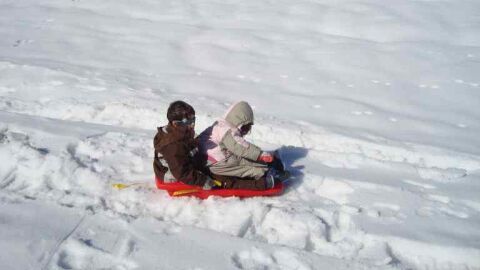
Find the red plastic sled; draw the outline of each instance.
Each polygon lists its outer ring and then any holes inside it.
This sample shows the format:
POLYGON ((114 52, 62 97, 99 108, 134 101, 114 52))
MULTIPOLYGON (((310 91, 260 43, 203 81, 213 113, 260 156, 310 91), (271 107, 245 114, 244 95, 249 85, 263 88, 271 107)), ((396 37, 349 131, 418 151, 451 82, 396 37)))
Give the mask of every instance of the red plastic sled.
POLYGON ((223 189, 203 190, 201 187, 197 186, 188 185, 181 182, 173 182, 166 183, 162 180, 156 177, 156 184, 157 188, 162 190, 166 190, 170 196, 174 197, 185 196, 192 196, 196 197, 200 199, 205 199, 210 196, 231 197, 236 197, 243 198, 261 196, 274 196, 279 195, 283 192, 284 188, 283 183, 278 183, 271 189, 261 191, 257 190, 231 189, 223 189))

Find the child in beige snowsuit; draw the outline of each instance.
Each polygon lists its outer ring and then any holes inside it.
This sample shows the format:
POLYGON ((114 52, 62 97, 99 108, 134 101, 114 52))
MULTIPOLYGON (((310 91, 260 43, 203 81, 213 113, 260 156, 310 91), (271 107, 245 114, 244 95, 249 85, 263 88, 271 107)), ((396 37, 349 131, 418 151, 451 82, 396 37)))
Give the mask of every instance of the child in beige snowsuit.
MULTIPOLYGON (((270 153, 262 151, 259 147, 246 141, 244 137, 250 130, 254 122, 254 117, 252 108, 247 102, 241 101, 231 106, 223 118, 217 121, 203 132, 199 136, 199 151, 208 157, 209 167, 211 172, 216 175, 230 176, 248 179, 265 181, 265 177, 266 173, 269 169, 267 163, 273 162, 274 156, 270 153)), ((273 183, 266 183, 267 188, 273 187, 273 183)))

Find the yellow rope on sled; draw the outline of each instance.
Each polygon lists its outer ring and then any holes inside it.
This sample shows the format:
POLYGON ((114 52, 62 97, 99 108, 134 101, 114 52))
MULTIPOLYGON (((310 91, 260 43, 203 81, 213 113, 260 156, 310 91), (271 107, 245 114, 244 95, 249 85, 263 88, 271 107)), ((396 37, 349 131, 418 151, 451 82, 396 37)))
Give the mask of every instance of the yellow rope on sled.
MULTIPOLYGON (((119 183, 116 183, 112 184, 112 187, 118 190, 122 190, 133 186, 148 186, 148 184, 146 183, 137 183, 127 184, 119 183)), ((187 189, 183 190, 180 190, 173 192, 172 196, 179 196, 194 193, 199 191, 199 189, 187 189)), ((218 180, 213 180, 213 185, 217 187, 221 187, 222 186, 222 182, 218 180)))
POLYGON ((146 183, 137 183, 127 184, 119 183, 116 183, 112 184, 112 187, 118 190, 122 190, 128 188, 132 186, 146 186, 147 188, 148 184, 146 183))
POLYGON ((118 183, 114 184, 113 183, 112 187, 117 189, 120 190, 128 187, 129 185, 118 183))

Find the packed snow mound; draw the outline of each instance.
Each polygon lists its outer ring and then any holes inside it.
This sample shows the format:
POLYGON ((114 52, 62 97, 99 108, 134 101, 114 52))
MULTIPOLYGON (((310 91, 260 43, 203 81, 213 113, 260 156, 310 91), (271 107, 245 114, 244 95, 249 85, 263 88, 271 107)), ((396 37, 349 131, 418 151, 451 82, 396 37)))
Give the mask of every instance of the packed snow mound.
POLYGON ((0 211, 0 250, 0 269, 431 269, 480 269, 480 139, 479 110, 480 4, 475 1, 379 1, 367 0, 341 1, 223 1, 205 0, 192 2, 107 0, 97 3, 86 1, 21 1, 0 2, 0 211), (157 126, 165 125, 168 103, 180 99, 193 105, 197 113, 196 133, 211 125, 234 101, 247 100, 255 109, 255 125, 248 139, 269 151, 278 148, 293 176, 282 197, 245 199, 213 197, 203 201, 192 198, 172 198, 155 187, 152 168, 152 142, 157 126), (121 191, 111 188, 114 183, 134 184, 121 191))

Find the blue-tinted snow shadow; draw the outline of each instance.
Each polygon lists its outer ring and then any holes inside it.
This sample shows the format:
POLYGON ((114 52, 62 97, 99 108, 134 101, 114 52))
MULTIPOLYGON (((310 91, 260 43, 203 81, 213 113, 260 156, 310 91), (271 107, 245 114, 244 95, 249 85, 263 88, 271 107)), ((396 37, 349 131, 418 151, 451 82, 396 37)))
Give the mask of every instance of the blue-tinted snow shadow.
POLYGON ((286 186, 286 192, 299 186, 303 183, 304 176, 304 172, 305 165, 294 165, 297 161, 307 156, 309 150, 303 147, 287 146, 282 146, 281 148, 277 149, 284 164, 286 169, 291 173, 291 177, 285 182, 286 186))

